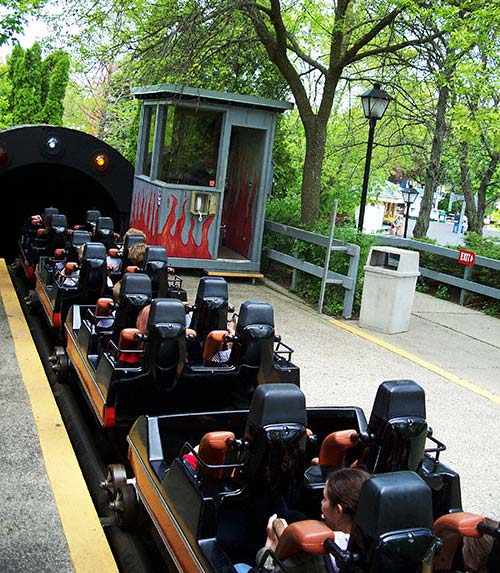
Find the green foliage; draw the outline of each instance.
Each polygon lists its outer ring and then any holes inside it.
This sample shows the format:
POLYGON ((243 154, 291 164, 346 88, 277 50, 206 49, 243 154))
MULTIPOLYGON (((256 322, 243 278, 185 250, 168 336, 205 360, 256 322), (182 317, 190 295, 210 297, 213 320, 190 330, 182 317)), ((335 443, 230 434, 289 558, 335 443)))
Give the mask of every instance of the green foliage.
MULTIPOLYGON (((266 232, 264 238, 263 249, 273 249, 296 257, 313 264, 323 267, 325 260, 325 249, 321 247, 274 233, 266 232)), ((371 246, 377 244, 378 240, 376 236, 360 234, 352 225, 339 223, 335 226, 335 239, 346 243, 355 244, 360 247, 360 254, 353 311, 357 312, 360 306, 365 266, 371 246)), ((300 194, 296 192, 279 197, 273 197, 269 200, 266 215, 267 219, 299 228, 307 228, 300 221, 300 194)), ((297 271, 297 285, 294 292, 312 305, 317 305, 320 296, 321 280, 308 274, 297 271)), ((324 312, 333 315, 341 315, 343 310, 343 303, 345 292, 343 288, 337 285, 328 285, 325 293, 324 312)), ((264 271, 273 279, 290 287, 291 271, 283 266, 273 262, 264 257, 263 262, 264 271)), ((329 269, 340 274, 347 275, 350 257, 342 253, 333 251, 330 260, 329 269)), ((331 221, 331 213, 324 215, 312 228, 306 229, 324 236, 329 236, 331 221)))
POLYGON ((19 125, 33 123, 45 123, 55 125, 62 125, 63 104, 69 73, 69 57, 64 51, 59 50, 50 54, 42 62, 42 57, 40 44, 36 42, 33 46, 25 51, 19 45, 15 46, 8 62, 8 75, 11 86, 8 105, 10 125, 19 125))
POLYGON ((0 47, 13 39, 16 35, 21 33, 28 17, 36 12, 45 3, 38 0, 0 0, 0 47))
POLYGON ((449 300, 449 291, 448 286, 444 285, 439 285, 439 286, 436 290, 435 294, 436 298, 438 298, 444 300, 449 300))

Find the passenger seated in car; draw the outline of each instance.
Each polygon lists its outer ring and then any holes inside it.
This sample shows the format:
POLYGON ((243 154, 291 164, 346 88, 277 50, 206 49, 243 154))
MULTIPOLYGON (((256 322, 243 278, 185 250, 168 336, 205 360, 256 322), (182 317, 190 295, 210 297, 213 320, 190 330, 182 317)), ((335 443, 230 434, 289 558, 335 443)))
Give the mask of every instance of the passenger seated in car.
MULTIPOLYGON (((476 538, 470 537, 464 537, 463 542, 462 555, 465 569, 465 573, 489 573, 488 563, 495 539, 489 535, 484 535, 476 538)), ((493 527, 498 527, 499 522, 489 518, 485 518, 485 523, 493 527)))
MULTIPOLYGON (((347 548, 349 538, 363 483, 370 477, 368 473, 358 468, 343 468, 331 472, 327 479, 321 505, 323 522, 335 532, 335 542, 343 549, 347 548)), ((324 554, 298 553, 286 560, 288 571, 306 571, 314 573, 326 573, 330 571, 338 572, 339 570, 332 555, 324 554), (326 562, 331 559, 331 563, 326 562)), ((259 565, 267 549, 275 550, 278 543, 278 536, 275 531, 275 521, 279 520, 286 529, 287 523, 276 515, 272 515, 269 519, 267 526, 267 537, 265 545, 257 554, 256 563, 259 565)), ((283 570, 278 566, 274 566, 271 558, 269 556, 261 570, 276 573, 283 570)), ((235 568, 240 573, 252 571, 251 567, 245 564, 236 564, 235 568)))

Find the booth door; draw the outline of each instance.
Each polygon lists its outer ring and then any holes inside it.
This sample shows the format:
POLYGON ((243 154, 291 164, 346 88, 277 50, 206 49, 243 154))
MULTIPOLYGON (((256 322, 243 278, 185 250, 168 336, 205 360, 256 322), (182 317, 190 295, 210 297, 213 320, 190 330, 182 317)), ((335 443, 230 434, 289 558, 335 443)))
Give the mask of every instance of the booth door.
POLYGON ((263 161, 266 136, 266 130, 237 126, 233 126, 231 132, 226 183, 222 213, 219 258, 249 259, 252 253, 252 242, 254 238, 255 230, 259 225, 259 217, 264 217, 264 213, 258 213, 258 205, 262 202, 258 201, 259 193, 262 188, 263 161))

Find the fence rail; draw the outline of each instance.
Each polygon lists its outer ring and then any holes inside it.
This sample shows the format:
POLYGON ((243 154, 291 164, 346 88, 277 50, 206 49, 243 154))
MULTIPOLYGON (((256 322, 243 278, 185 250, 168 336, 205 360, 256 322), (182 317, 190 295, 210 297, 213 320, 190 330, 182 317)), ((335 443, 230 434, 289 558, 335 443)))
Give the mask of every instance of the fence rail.
POLYGON ((326 285, 331 284, 340 285, 345 289, 343 311, 344 318, 350 318, 352 314, 359 261, 360 249, 358 245, 343 242, 333 238, 336 209, 334 208, 332 216, 332 223, 329 237, 317 234, 294 227, 265 220, 265 231, 283 235, 287 237, 317 245, 326 249, 324 266, 316 265, 300 259, 292 255, 280 252, 273 249, 267 249, 264 253, 268 258, 292 268, 317 277, 321 279, 321 286, 320 299, 318 303, 318 313, 322 313, 326 285), (349 265, 347 275, 340 274, 329 269, 330 256, 332 251, 342 252, 349 256, 349 265))
MULTIPOLYGON (((460 304, 464 304, 465 300, 465 295, 467 291, 497 299, 500 299, 500 289, 488 286, 471 280, 472 267, 468 266, 464 266, 464 273, 462 278, 422 267, 419 270, 422 276, 438 282, 460 288, 461 289, 460 304)), ((394 237, 380 236, 379 239, 382 245, 399 247, 442 256, 457 261, 458 266, 458 250, 443 247, 409 239, 394 237)), ((479 256, 475 256, 475 267, 483 267, 500 271, 500 260, 479 256)))

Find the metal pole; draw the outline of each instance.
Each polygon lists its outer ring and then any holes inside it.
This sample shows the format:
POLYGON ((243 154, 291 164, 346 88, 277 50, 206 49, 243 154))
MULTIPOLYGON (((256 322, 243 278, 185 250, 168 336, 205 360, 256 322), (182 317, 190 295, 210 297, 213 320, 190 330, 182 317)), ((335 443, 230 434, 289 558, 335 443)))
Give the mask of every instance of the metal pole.
POLYGON ((404 238, 407 238, 407 233, 409 218, 410 206, 410 202, 407 202, 406 205, 405 219, 404 238))
POLYGON ((375 118, 369 118, 369 130, 365 165, 363 182, 358 224, 358 230, 362 233, 363 227, 364 219, 368 188, 369 177, 371 160, 376 120, 375 118))
POLYGON ((325 256, 324 266, 320 292, 320 297, 318 305, 318 313, 321 314, 323 306, 329 268, 330 259, 331 255, 334 232, 337 212, 338 202, 335 198, 333 207, 332 214, 331 224, 327 249, 325 256))

